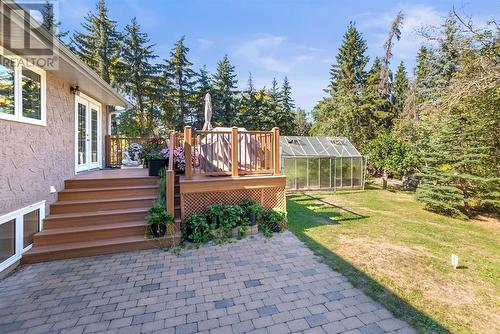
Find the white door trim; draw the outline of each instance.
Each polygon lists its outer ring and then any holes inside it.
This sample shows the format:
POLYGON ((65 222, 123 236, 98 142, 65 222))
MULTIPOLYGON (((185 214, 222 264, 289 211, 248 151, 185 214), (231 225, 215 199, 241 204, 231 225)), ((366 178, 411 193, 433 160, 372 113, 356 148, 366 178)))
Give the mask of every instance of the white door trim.
POLYGON ((75 144, 74 151, 75 149, 75 174, 79 172, 101 167, 102 163, 102 111, 101 104, 94 100, 82 94, 78 95, 80 96, 75 95, 75 108, 74 112, 75 116, 74 132, 75 144), (87 137, 85 151, 86 162, 83 164, 79 164, 78 153, 78 104, 82 104, 86 106, 86 131, 87 137), (91 109, 97 110, 97 129, 96 133, 97 137, 97 161, 92 163, 91 158, 91 109))

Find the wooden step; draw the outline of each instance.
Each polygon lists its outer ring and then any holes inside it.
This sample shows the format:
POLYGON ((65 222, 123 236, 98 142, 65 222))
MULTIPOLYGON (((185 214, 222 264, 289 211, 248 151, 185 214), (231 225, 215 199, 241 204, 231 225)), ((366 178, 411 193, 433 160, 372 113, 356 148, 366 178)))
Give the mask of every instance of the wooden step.
POLYGON ((151 207, 154 202, 158 197, 153 195, 153 196, 149 196, 122 198, 100 199, 96 199, 65 201, 58 201, 50 206, 50 212, 54 214, 68 213, 89 212, 108 210, 125 209, 130 208, 151 207))
POLYGON ((101 178, 97 179, 83 178, 77 178, 73 179, 65 180, 65 189, 86 188, 103 188, 126 187, 142 186, 151 185, 157 185, 159 181, 159 177, 150 177, 147 176, 143 177, 119 178, 101 178))
POLYGON ((133 197, 157 195, 158 193, 158 185, 143 185, 139 186, 114 187, 104 188, 86 188, 64 189, 58 193, 58 201, 80 200, 92 198, 93 199, 103 199, 116 198, 133 197))
POLYGON ((163 247, 171 247, 180 243, 180 232, 174 235, 165 237, 160 241, 153 239, 148 239, 143 236, 130 236, 110 239, 96 240, 81 242, 74 242, 59 244, 54 244, 34 247, 23 255, 21 262, 24 264, 41 262, 87 256, 92 256, 106 254, 129 251, 163 247))
POLYGON ((36 247, 40 246, 73 242, 80 242, 103 239, 107 239, 119 237, 134 236, 140 236, 145 234, 146 228, 144 220, 135 221, 96 225, 70 227, 46 229, 34 235, 34 243, 36 247))
POLYGON ((57 228, 77 226, 84 226, 106 224, 133 221, 139 221, 144 219, 150 206, 144 206, 146 207, 125 209, 109 210, 90 212, 86 212, 59 214, 51 214, 44 219, 44 228, 57 228))

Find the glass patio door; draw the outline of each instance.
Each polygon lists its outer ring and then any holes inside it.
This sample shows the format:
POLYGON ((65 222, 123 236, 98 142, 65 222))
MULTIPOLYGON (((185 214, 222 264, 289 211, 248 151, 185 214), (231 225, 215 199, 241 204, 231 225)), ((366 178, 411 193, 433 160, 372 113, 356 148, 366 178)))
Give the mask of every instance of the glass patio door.
POLYGON ((76 102, 75 119, 76 127, 75 131, 76 135, 75 156, 75 160, 76 172, 78 172, 100 167, 100 139, 99 135, 101 127, 100 107, 90 101, 79 96, 76 96, 76 102))

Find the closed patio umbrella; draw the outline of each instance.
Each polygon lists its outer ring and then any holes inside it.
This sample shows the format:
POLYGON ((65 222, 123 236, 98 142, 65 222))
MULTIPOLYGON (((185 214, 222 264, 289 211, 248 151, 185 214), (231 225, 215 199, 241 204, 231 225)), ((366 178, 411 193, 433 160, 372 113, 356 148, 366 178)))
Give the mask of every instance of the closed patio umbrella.
POLYGON ((213 130, 212 129, 211 120, 212 114, 212 110, 211 97, 209 93, 207 93, 204 100, 205 102, 205 107, 204 112, 205 120, 204 125, 202 130, 205 131, 213 130))

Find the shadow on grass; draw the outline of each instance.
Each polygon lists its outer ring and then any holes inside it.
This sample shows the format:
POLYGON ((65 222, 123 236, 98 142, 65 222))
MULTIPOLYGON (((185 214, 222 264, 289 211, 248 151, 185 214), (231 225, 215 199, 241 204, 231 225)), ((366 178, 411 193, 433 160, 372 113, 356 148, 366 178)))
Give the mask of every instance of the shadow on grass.
MULTIPOLYGON (((323 227, 326 225, 321 221, 324 216, 308 208, 309 204, 301 203, 304 200, 298 200, 297 196, 289 196, 287 203, 288 209, 289 225, 289 229, 317 255, 321 256, 326 264, 330 266, 333 270, 337 271, 346 276, 353 285, 378 302, 391 312, 397 317, 408 322, 421 332, 430 333, 450 333, 449 330, 426 314, 420 311, 400 298, 391 291, 344 259, 307 235, 306 231, 316 227, 323 227)), ((366 216, 359 215, 359 219, 366 218, 366 216)), ((328 203, 334 207, 340 208, 335 205, 328 203)), ((316 199, 314 196, 304 195, 310 197, 316 199)))
POLYGON ((328 219, 330 224, 338 224, 342 222, 349 221, 364 219, 369 218, 369 216, 363 215, 330 202, 323 199, 319 197, 316 197, 308 193, 302 192, 304 193, 297 193, 288 196, 288 199, 293 199, 295 203, 308 202, 305 206, 310 210, 312 208, 318 208, 319 210, 326 209, 338 209, 340 212, 329 212, 327 213, 319 211, 313 211, 316 216, 321 216, 324 222, 328 219), (343 212, 350 214, 350 216, 343 216, 341 212, 343 212), (318 203, 312 203, 312 201, 320 202, 318 203))

